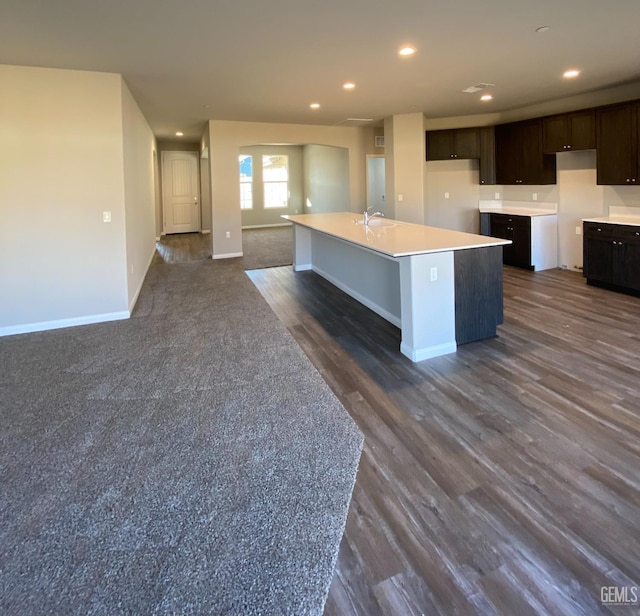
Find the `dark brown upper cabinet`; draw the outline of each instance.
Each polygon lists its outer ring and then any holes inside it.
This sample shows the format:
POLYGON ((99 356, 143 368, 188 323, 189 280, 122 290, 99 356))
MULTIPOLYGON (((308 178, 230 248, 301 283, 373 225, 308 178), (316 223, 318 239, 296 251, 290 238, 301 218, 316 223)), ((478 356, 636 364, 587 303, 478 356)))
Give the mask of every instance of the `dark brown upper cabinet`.
POLYGON ((597 168, 597 184, 604 185, 640 185, 640 161, 639 157, 640 127, 640 102, 634 101, 629 103, 600 108, 596 110, 597 168))
POLYGON ((495 129, 496 151, 496 183, 501 184, 513 184, 536 185, 552 184, 556 183, 556 173, 555 156, 543 154, 542 142, 543 138, 541 118, 537 119, 498 125, 495 129))
POLYGON ((596 145, 596 128, 595 111, 591 109, 582 111, 546 117, 542 119, 543 131, 543 151, 546 155, 564 151, 594 149, 596 145))
POLYGON ((479 159, 479 184, 495 184, 496 173, 495 158, 495 149, 494 126, 479 127, 432 131, 426 131, 426 161, 440 160, 471 159, 479 159))
POLYGON ((480 150, 479 173, 479 184, 492 185, 496 184, 496 158, 495 135, 495 130, 493 126, 489 126, 479 128, 480 136, 480 150))
POLYGON ((472 159, 476 159, 480 157, 480 134, 478 128, 463 128, 458 129, 431 131, 427 131, 427 160, 472 159))

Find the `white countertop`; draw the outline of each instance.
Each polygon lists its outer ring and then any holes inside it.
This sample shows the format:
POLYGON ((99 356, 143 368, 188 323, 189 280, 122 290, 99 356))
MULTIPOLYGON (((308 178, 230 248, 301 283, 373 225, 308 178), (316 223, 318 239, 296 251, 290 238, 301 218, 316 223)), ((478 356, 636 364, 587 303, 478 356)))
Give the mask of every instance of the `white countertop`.
POLYGON ((281 217, 294 223, 370 249, 392 257, 397 257, 511 244, 511 241, 479 235, 376 217, 371 225, 366 227, 362 224, 357 224, 353 220, 362 220, 363 215, 351 212, 293 215, 285 215, 281 217))
POLYGON ((635 207, 616 205, 610 205, 608 208, 608 216, 587 218, 583 219, 583 222, 592 222, 608 224, 615 224, 636 226, 640 225, 640 207, 635 207))
POLYGON ((549 202, 527 201, 493 200, 479 200, 479 213, 496 213, 510 215, 516 215, 532 217, 537 216, 557 215, 557 204, 549 202))
POLYGON ((614 224, 636 226, 640 226, 640 217, 630 217, 618 215, 609 215, 609 216, 590 218, 583 219, 583 222, 592 222, 608 224, 614 224))
POLYGON ((529 217, 542 216, 555 215, 558 213, 554 210, 546 210, 535 208, 500 207, 490 207, 486 208, 481 208, 479 213, 495 213, 509 215, 527 216, 529 217))

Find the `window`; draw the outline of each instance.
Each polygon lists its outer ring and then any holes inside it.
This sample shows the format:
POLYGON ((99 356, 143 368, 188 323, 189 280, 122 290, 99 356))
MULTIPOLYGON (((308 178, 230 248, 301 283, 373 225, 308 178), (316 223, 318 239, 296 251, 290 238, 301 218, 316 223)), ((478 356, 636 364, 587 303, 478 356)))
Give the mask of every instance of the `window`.
POLYGON ((284 208, 288 207, 289 190, 288 187, 288 156, 284 155, 262 156, 264 197, 264 208, 284 208))
POLYGON ((240 184, 240 206, 242 210, 248 210, 253 208, 253 202, 252 181, 253 177, 252 168, 252 156, 240 154, 239 157, 240 184))

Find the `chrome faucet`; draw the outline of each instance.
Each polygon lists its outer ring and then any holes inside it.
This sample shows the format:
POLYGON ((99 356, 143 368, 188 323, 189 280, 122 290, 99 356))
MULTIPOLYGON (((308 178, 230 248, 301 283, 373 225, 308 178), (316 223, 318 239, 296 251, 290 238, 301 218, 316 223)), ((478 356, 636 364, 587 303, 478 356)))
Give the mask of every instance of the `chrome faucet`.
POLYGON ((369 215, 368 211, 372 208, 370 207, 363 212, 363 223, 366 227, 372 219, 377 216, 384 217, 384 214, 381 212, 374 212, 373 214, 369 215))

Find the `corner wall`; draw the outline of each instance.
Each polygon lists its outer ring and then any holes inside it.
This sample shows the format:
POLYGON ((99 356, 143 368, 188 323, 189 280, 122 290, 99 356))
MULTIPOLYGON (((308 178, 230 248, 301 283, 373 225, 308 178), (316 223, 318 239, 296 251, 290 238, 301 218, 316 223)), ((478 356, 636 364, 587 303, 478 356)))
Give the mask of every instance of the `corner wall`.
POLYGON ((127 295, 127 303, 129 312, 133 309, 155 250, 155 175, 154 164, 155 138, 145 118, 125 83, 122 81, 123 148, 125 208, 127 295))
POLYGON ((127 317, 128 313, 125 199, 123 168, 122 81, 120 75, 103 73, 0 65, 0 241, 0 335, 127 317), (103 223, 104 211, 111 212, 112 223, 103 223))
POLYGON ((321 213, 349 211, 349 153, 346 149, 329 146, 305 145, 303 149, 304 181, 304 204, 302 209, 303 213, 321 213))
POLYGON ((366 161, 364 155, 373 149, 373 132, 371 128, 322 126, 312 125, 278 124, 226 121, 210 121, 208 127, 211 180, 212 234, 213 259, 242 255, 241 218, 239 203, 239 179, 238 156, 241 147, 258 144, 284 144, 299 145, 306 144, 331 145, 346 148, 349 152, 349 209, 353 211, 363 211, 366 202, 365 177, 366 161), (231 237, 226 237, 227 231, 231 237))

